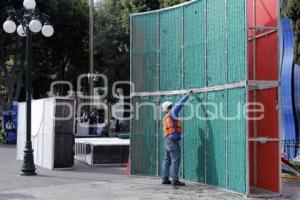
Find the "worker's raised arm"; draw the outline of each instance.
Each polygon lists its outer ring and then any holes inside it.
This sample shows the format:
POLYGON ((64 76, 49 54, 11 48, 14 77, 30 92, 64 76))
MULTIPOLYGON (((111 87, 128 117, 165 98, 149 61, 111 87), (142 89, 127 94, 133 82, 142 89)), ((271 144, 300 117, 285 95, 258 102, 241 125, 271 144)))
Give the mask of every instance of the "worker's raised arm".
POLYGON ((170 113, 171 117, 174 119, 178 118, 179 114, 179 113, 183 107, 186 101, 188 100, 189 96, 190 95, 184 95, 181 99, 172 109, 170 113))

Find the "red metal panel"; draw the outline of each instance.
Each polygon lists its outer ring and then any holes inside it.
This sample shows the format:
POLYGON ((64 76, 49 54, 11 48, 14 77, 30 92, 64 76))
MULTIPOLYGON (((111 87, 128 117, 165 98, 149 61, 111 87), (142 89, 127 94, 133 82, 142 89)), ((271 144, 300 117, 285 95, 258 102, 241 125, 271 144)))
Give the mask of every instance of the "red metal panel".
POLYGON ((248 0, 248 5, 247 3, 248 9, 248 15, 247 17, 249 29, 248 30, 248 37, 252 37, 255 31, 256 36, 257 35, 270 30, 257 30, 252 28, 255 26, 262 26, 273 27, 277 27, 278 13, 277 0, 248 0))
MULTIPOLYGON (((253 121, 254 117, 255 119, 254 112, 247 111, 248 120, 248 124, 249 138, 253 138, 254 136, 254 119, 253 121)), ((247 108, 250 110, 250 109, 254 109, 252 108, 254 107, 249 105, 254 102, 254 92, 252 91, 250 91, 248 95, 248 100, 249 104, 247 108)))
POLYGON ((276 31, 268 28, 277 28, 278 19, 278 15, 277 0, 248 0, 248 37, 249 41, 248 46, 248 72, 249 80, 278 80, 278 58, 277 54, 278 50, 278 36, 276 31), (257 29, 257 27, 270 27, 266 28, 257 29), (254 43, 253 36, 257 37, 256 38, 254 43), (254 63, 256 67, 254 72, 254 63), (269 34, 265 35, 268 31, 269 34))
POLYGON ((261 90, 257 91, 256 96, 256 102, 261 104, 262 105, 264 109, 264 113, 257 113, 257 117, 264 117, 260 120, 257 120, 257 137, 279 138, 278 114, 278 104, 277 99, 278 101, 278 94, 277 96, 278 91, 276 87, 275 89, 271 89, 261 90))
POLYGON ((269 35, 262 37, 258 38, 256 42, 256 80, 278 80, 278 36, 276 32, 269 35))
POLYGON ((254 142, 249 142, 248 146, 249 148, 249 166, 250 186, 253 187, 255 185, 254 180, 254 164, 255 166, 254 161, 254 142))
MULTIPOLYGON (((258 142, 250 141, 249 144, 249 164, 250 186, 275 192, 279 192, 279 158, 279 153, 278 142, 268 142, 264 144, 258 142), (256 178, 256 185, 255 182, 255 176, 256 178)), ((261 104, 264 108, 264 112, 256 112, 256 118, 262 117, 263 113, 263 118, 259 120, 252 120, 254 116, 254 112, 248 112, 249 120, 248 119, 249 133, 249 138, 254 139, 260 137, 275 138, 273 139, 279 138, 278 113, 277 101, 278 97, 278 92, 277 88, 272 89, 258 90, 256 92, 256 102, 261 104), (256 130, 256 138, 255 135, 255 128, 256 130), (256 127, 254 124, 255 121, 256 127)), ((252 90, 249 94, 249 102, 254 102, 254 93, 252 90)), ((252 109, 255 107, 258 108, 260 107, 254 106, 248 107, 252 109)))
POLYGON ((278 147, 279 143, 277 142, 269 142, 264 144, 258 143, 257 144, 257 153, 256 157, 257 161, 257 188, 268 190, 274 192, 279 192, 279 182, 278 180, 280 179, 279 174, 279 167, 278 163, 280 162, 279 159, 279 149, 278 147))
MULTIPOLYGON (((248 0, 247 7, 247 15, 248 27, 250 27, 254 26, 254 0, 248 0)), ((253 33, 253 29, 248 29, 248 37, 252 37, 253 33)))
POLYGON ((273 192, 279 192, 279 179, 280 179, 278 171, 279 171, 279 156, 278 142, 270 142, 263 144, 257 142, 249 142, 249 158, 250 182, 250 186, 253 187, 266 190, 273 192), (254 145, 256 143, 256 154, 254 157, 254 145), (255 165, 254 159, 256 159, 256 172, 254 171, 255 165), (255 175, 257 179, 255 186, 255 175))
POLYGON ((261 25, 273 27, 277 27, 278 10, 277 6, 278 4, 278 0, 255 0, 256 2, 256 23, 259 25, 261 25))
POLYGON ((253 80, 254 78, 254 58, 253 54, 254 56, 253 47, 253 42, 251 39, 248 43, 248 78, 249 80, 253 80))
POLYGON ((256 46, 255 51, 255 61, 256 59, 255 66, 255 72, 254 69, 254 54, 253 47, 254 49, 254 44, 253 40, 249 40, 248 45, 248 76, 249 80, 262 80, 273 81, 278 80, 278 58, 277 54, 278 50, 278 36, 276 32, 275 32, 268 35, 256 39, 255 46, 256 46))
MULTIPOLYGON (((278 81, 278 39, 277 30, 271 29, 277 27, 278 19, 278 0, 248 0, 248 14, 247 18, 248 22, 248 80, 274 81, 278 81), (256 27, 270 27, 264 29, 256 27)), ((264 143, 249 141, 249 178, 250 186, 260 189, 275 192, 279 192, 279 181, 280 177, 279 170, 279 154, 279 142, 270 142, 264 143)), ((250 139, 255 139, 259 137, 264 137, 276 139, 280 138, 279 134, 278 113, 278 88, 271 89, 257 90, 255 95, 253 91, 249 91, 249 97, 248 101, 254 103, 254 102, 261 103, 264 109, 263 113, 264 117, 260 120, 251 120, 254 116, 254 112, 248 112, 248 133, 250 139)), ((255 117, 259 117, 263 114, 259 111, 255 117)), ((247 107, 253 109, 255 106, 247 107)))
POLYGON ((256 100, 254 103, 254 91, 250 91, 248 97, 249 95, 249 104, 247 108, 248 112, 248 123, 249 137, 254 138, 255 136, 254 131, 255 129, 254 124, 255 121, 256 125, 256 137, 262 137, 277 138, 279 137, 278 110, 278 88, 269 89, 259 90, 256 91, 255 100, 256 100))

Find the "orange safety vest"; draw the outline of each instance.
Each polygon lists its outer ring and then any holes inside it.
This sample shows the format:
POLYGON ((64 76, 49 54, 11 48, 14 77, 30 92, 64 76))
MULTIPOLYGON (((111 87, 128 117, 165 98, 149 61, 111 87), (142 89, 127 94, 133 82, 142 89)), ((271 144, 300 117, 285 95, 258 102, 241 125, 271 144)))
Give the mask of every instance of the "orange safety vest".
POLYGON ((167 113, 165 117, 163 119, 163 127, 164 131, 163 132, 165 137, 171 134, 176 131, 177 133, 182 134, 182 131, 181 120, 178 120, 178 118, 175 122, 177 123, 174 123, 174 122, 170 114, 171 113, 167 113))

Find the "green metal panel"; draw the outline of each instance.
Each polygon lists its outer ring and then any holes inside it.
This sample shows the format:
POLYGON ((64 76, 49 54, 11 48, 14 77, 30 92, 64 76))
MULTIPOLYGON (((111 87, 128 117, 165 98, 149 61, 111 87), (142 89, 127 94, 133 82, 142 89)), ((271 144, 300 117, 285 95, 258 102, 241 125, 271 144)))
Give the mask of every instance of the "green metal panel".
POLYGON ((232 190, 244 193, 246 192, 246 133, 246 120, 244 116, 244 111, 243 107, 246 102, 246 92, 245 88, 241 88, 235 89, 228 90, 228 116, 227 125, 228 129, 227 131, 228 139, 227 152, 228 158, 227 156, 228 182, 228 188, 232 190))
MULTIPOLYGON (((246 68, 245 57, 246 46, 245 27, 245 0, 199 0, 190 4, 162 11, 133 16, 132 21, 132 45, 131 56, 132 78, 138 92, 143 92, 198 88, 226 84, 226 80, 230 83, 246 80, 245 73, 246 68)), ((245 88, 208 92, 207 97, 208 101, 207 110, 201 104, 206 94, 195 94, 188 102, 197 108, 198 115, 189 120, 184 120, 184 135, 181 142, 182 150, 181 177, 189 180, 227 188, 244 194, 246 190, 246 122, 244 118, 226 121, 225 116, 232 116, 239 111, 237 106, 238 102, 245 103, 246 99, 245 88), (216 113, 215 118, 211 118, 212 113, 216 113), (202 119, 206 114, 210 118, 202 119)), ((132 120, 131 135, 132 174, 156 176, 161 175, 164 150, 161 118, 162 120, 163 112, 156 122, 151 108, 144 106, 139 109, 140 118, 132 120)), ((169 101, 176 102, 180 99, 182 95, 161 95, 159 102, 169 101)), ((155 97, 144 98, 138 97, 132 100, 140 103, 151 102, 157 102, 155 97)), ((182 116, 187 117, 191 111, 190 107, 185 107, 182 116)))
POLYGON ((205 139, 206 130, 205 117, 205 93, 201 94, 193 95, 188 102, 189 104, 184 107, 184 118, 185 116, 184 125, 184 135, 183 139, 184 143, 184 148, 183 152, 184 156, 183 158, 184 162, 184 177, 185 179, 197 182, 205 183, 205 146, 206 148, 205 139))
POLYGON ((180 89, 182 86, 182 78, 181 74, 182 58, 182 52, 181 48, 182 42, 182 8, 178 8, 174 9, 170 9, 160 13, 160 90, 169 90, 180 89))
POLYGON ((140 98, 134 101, 135 115, 135 119, 133 120, 133 124, 131 134, 132 139, 131 140, 132 172, 131 170, 132 174, 147 175, 155 176, 157 173, 157 120, 155 120, 155 113, 157 104, 154 97, 150 97, 146 98, 140 98))
POLYGON ((228 10, 227 12, 228 28, 227 26, 228 35, 228 82, 231 83, 241 81, 246 79, 245 74, 246 67, 245 66, 246 60, 245 55, 247 41, 246 40, 245 16, 245 5, 244 1, 238 0, 232 0, 227 3, 228 10))
POLYGON ((207 36, 208 40, 207 59, 208 64, 207 69, 207 78, 208 86, 220 85, 225 83, 226 57, 226 39, 225 34, 226 36, 225 5, 225 0, 208 0, 207 3, 207 36))
POLYGON ((132 43, 132 66, 133 74, 132 72, 133 77, 132 78, 138 92, 143 91, 156 91, 158 88, 158 84, 154 84, 158 81, 158 73, 157 66, 158 62, 157 49, 158 37, 157 30, 158 18, 156 13, 146 15, 142 15, 138 17, 132 17, 133 28, 132 33, 135 39, 132 43))
MULTIPOLYGON (((137 174, 142 171, 139 166, 139 160, 144 156, 138 150, 141 143, 142 138, 138 135, 141 135, 141 127, 142 123, 136 118, 136 114, 135 116, 131 122, 131 131, 130 135, 131 143, 131 153, 130 151, 131 157, 131 174, 137 174)), ((134 109, 134 113, 138 112, 137 111, 137 109, 136 105, 140 104, 140 98, 138 97, 134 97, 131 101, 132 104, 134 109)))
POLYGON ((224 187, 226 187, 226 168, 225 164, 226 160, 226 153, 225 155, 226 150, 225 146, 226 130, 226 121, 220 116, 226 116, 226 95, 225 91, 220 91, 214 92, 209 93, 207 98, 209 103, 207 106, 207 114, 208 118, 207 123, 207 132, 208 136, 207 147, 207 161, 206 165, 207 171, 207 183, 213 185, 224 187))
POLYGON ((184 7, 184 87, 189 88, 205 87, 205 68, 206 62, 205 58, 206 52, 206 45, 205 41, 206 33, 206 13, 204 12, 206 5, 206 1, 200 0, 198 3, 190 4, 184 7))

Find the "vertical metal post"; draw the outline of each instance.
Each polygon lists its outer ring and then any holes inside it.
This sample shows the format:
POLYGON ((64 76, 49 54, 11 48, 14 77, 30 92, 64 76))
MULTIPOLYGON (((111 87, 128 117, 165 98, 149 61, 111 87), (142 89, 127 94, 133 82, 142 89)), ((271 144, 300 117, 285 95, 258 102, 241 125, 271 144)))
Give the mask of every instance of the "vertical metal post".
POLYGON ((93 76, 91 76, 94 72, 94 0, 89 0, 89 34, 90 32, 89 39, 89 46, 90 64, 89 68, 90 78, 90 97, 93 97, 91 100, 91 102, 94 106, 94 88, 93 76))
MULTIPOLYGON (((248 46, 249 48, 248 35, 248 0, 244 0, 245 11, 244 20, 245 20, 244 25, 245 25, 244 29, 245 33, 244 32, 245 48, 245 78, 246 82, 245 91, 245 101, 248 105, 249 101, 249 88, 248 84, 249 74, 249 65, 248 59, 249 61, 248 54, 248 50, 249 52, 248 46)), ((246 123, 246 130, 245 153, 246 158, 245 162, 246 166, 246 195, 247 197, 250 193, 250 178, 249 153, 250 155, 249 148, 249 128, 248 113, 247 114, 245 110, 244 112, 246 123)))
MULTIPOLYGON (((279 86, 278 89, 278 125, 279 123, 278 129, 279 127, 278 133, 278 137, 279 141, 278 148, 279 156, 278 154, 279 160, 278 164, 279 166, 279 194, 281 194, 282 188, 282 182, 281 175, 282 171, 281 166, 281 153, 280 155, 281 149, 281 136, 280 132, 281 128, 281 91, 279 86)), ((280 2, 281 1, 277 0, 277 20, 278 18, 277 25, 277 31, 278 41, 280 41, 281 36, 282 32, 281 32, 280 13, 280 2)), ((281 70, 280 62, 278 62, 278 78, 278 82, 281 83, 280 68, 281 70)), ((280 56, 280 42, 278 42, 278 61, 281 59, 280 56)))
POLYGON ((33 153, 31 137, 31 106, 32 86, 32 79, 31 75, 32 71, 32 34, 30 30, 29 29, 28 24, 27 22, 26 32, 27 30, 26 47, 26 68, 27 66, 26 73, 26 120, 26 142, 24 152, 24 156, 23 163, 21 171, 22 171, 22 175, 36 175, 35 168, 33 153))
MULTIPOLYGON (((227 85, 228 83, 228 30, 229 32, 228 23, 228 19, 227 15, 228 13, 227 0, 225 0, 225 39, 225 81, 227 85)), ((226 188, 228 188, 228 120, 226 120, 225 131, 225 168, 226 188)), ((228 91, 230 90, 226 89, 225 91, 226 96, 225 98, 226 104, 225 102, 226 108, 225 106, 226 115, 224 116, 228 116, 228 91)))
MULTIPOLYGON (((204 11, 206 16, 205 19, 205 59, 205 82, 204 86, 207 87, 208 85, 207 71, 208 65, 208 61, 207 57, 208 53, 208 16, 208 1, 205 1, 205 11, 204 11)), ((206 92, 204 93, 205 105, 205 135, 204 139, 205 147, 205 152, 204 156, 205 162, 205 183, 207 183, 207 155, 208 131, 207 109, 208 93, 206 92)))
MULTIPOLYGON (((133 43, 132 38, 133 32, 133 28, 132 15, 130 15, 130 82, 134 84, 135 84, 132 79, 133 79, 132 73, 132 59, 133 43)), ((133 136, 132 132, 133 120, 130 116, 130 123, 129 127, 130 137, 129 156, 130 169, 129 170, 129 175, 131 175, 131 170, 133 165, 131 164, 133 163, 132 160, 132 138, 133 136)), ((135 91, 134 92, 131 86, 130 88, 130 105, 133 106, 133 97, 132 95, 135 91)), ((134 112, 134 116, 135 118, 135 114, 134 112)), ((132 115, 132 113, 129 114, 132 115)))
MULTIPOLYGON (((257 54, 256 47, 256 29, 252 29, 254 30, 253 35, 253 78, 255 85, 256 83, 256 52, 257 54)), ((253 161, 254 165, 253 170, 254 168, 254 185, 256 188, 257 182, 257 158, 256 160, 257 154, 257 143, 256 141, 252 141, 254 142, 254 152, 253 157, 254 155, 253 161)), ((256 0, 253 0, 253 27, 256 27, 256 0)), ((254 124, 254 138, 258 137, 257 136, 257 123, 255 119, 253 122, 254 124)), ((256 90, 254 87, 253 94, 254 94, 253 99, 253 103, 256 103, 256 90)), ((256 120, 256 114, 255 110, 254 109, 254 116, 256 120)))
MULTIPOLYGON (((184 6, 182 5, 181 9, 182 9, 181 26, 181 88, 184 88, 185 83, 184 78, 184 6)), ((182 171, 182 176, 184 179, 184 138, 183 136, 182 143, 182 147, 181 155, 182 161, 181 159, 182 171)), ((184 122, 182 125, 183 131, 184 129, 184 122)), ((185 110, 184 107, 183 110, 185 110)))
MULTIPOLYGON (((156 48, 157 53, 156 51, 157 61, 156 66, 157 78, 156 76, 157 82, 157 91, 159 91, 160 85, 160 18, 159 11, 157 11, 157 23, 156 48)), ((157 157, 156 163, 157 167, 157 176, 159 176, 159 172, 161 167, 159 163, 160 156, 159 152, 160 146, 160 139, 159 141, 160 135, 160 128, 159 124, 160 120, 159 118, 160 114, 159 112, 160 110, 159 108, 161 100, 161 96, 159 96, 159 99, 157 104, 158 106, 157 111, 158 117, 157 115, 156 118, 156 131, 157 139, 156 143, 157 143, 156 149, 157 157)))

